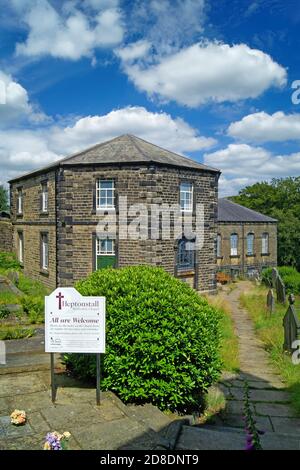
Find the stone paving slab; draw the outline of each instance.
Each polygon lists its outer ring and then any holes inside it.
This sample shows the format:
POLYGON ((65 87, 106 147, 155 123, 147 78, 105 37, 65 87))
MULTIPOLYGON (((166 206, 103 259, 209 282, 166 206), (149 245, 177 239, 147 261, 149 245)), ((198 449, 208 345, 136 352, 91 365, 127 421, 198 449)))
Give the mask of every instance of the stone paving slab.
POLYGON ((255 406, 256 413, 259 415, 266 416, 275 417, 295 417, 295 413, 293 409, 289 406, 281 404, 267 403, 256 403, 255 406))
POLYGON ((158 436, 141 424, 127 417, 111 423, 112 422, 106 422, 90 424, 79 428, 70 428, 70 432, 86 451, 93 449, 101 450, 134 449, 153 449, 158 444, 159 440, 158 436))
POLYGON ((274 417, 271 418, 275 432, 284 433, 288 433, 295 434, 295 436, 300 436, 300 419, 298 418, 275 417, 274 417))
POLYGON ((13 380, 9 374, 1 376, 0 397, 11 397, 20 394, 31 393, 40 391, 47 390, 47 386, 41 378, 38 372, 34 373, 27 374, 15 374, 13 380))
POLYGON ((227 430, 223 431, 212 430, 204 427, 200 428, 184 426, 176 446, 177 450, 241 450, 245 449, 245 438, 244 433, 236 432, 232 433, 227 430))
POLYGON ((20 426, 12 425, 11 422, 9 414, 8 416, 1 416, 0 419, 0 437, 5 439, 12 438, 16 438, 20 437, 22 438, 34 433, 33 429, 29 423, 20 426))

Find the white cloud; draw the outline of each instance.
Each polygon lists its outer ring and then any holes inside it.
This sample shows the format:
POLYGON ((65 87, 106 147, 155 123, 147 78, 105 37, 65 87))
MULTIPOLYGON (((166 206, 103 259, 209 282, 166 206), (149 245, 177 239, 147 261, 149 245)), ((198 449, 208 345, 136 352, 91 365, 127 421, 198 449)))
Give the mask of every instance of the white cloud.
POLYGON ((179 153, 196 151, 209 148, 215 144, 215 140, 201 136, 198 131, 190 126, 182 119, 174 119, 166 113, 152 113, 141 107, 129 107, 117 110, 101 116, 89 116, 79 119, 72 125, 63 127, 57 126, 50 126, 33 130, 20 130, 14 129, 4 132, 0 132, 0 156, 2 163, 2 181, 13 172, 21 173, 53 162, 57 159, 88 147, 99 142, 105 141, 125 133, 134 134, 156 144, 179 153))
MULTIPOLYGON (((158 96, 161 100, 168 101, 174 100, 181 104, 192 107, 196 107, 207 102, 219 102, 229 101, 233 102, 248 98, 255 98, 271 87, 283 87, 286 83, 286 71, 268 55, 259 50, 253 49, 244 44, 230 46, 225 44, 206 42, 196 44, 169 55, 159 58, 157 63, 153 65, 146 64, 138 60, 134 63, 123 61, 123 67, 125 72, 138 89, 145 91, 151 96, 158 96)), ((148 62, 153 61, 153 55, 148 62)))
POLYGON ((38 57, 48 55, 58 58, 77 60, 83 57, 92 57, 96 48, 107 48, 114 47, 122 41, 124 32, 121 13, 119 9, 114 6, 117 2, 105 2, 106 9, 100 8, 100 2, 89 0, 88 5, 97 10, 92 12, 85 9, 86 2, 82 5, 76 2, 68 2, 59 13, 47 0, 26 0, 23 5, 14 0, 15 8, 20 15, 20 19, 24 22, 28 30, 28 35, 25 41, 16 45, 16 54, 32 57, 38 57))
POLYGON ((199 36, 204 30, 204 24, 206 20, 206 0, 155 0, 136 0, 131 2, 131 10, 128 21, 131 32, 151 43, 159 54, 173 52, 177 49, 195 42, 195 36, 199 40, 199 36))
POLYGON ((141 40, 134 43, 128 44, 126 47, 120 48, 115 51, 117 55, 121 58, 121 60, 128 63, 136 60, 145 57, 151 47, 151 44, 146 40, 141 40))
POLYGON ((293 114, 287 115, 283 112, 279 111, 271 115, 265 112, 259 112, 247 115, 241 120, 231 124, 228 129, 228 134, 233 137, 244 140, 248 142, 262 142, 275 141, 300 140, 300 114, 293 114))
POLYGON ((15 124, 24 118, 34 122, 39 122, 45 120, 45 115, 34 108, 30 102, 26 89, 13 79, 11 75, 5 73, 0 70, 0 129, 13 123, 15 124))
POLYGON ((294 176, 300 174, 300 152, 286 155, 275 155, 261 147, 255 147, 245 144, 230 144, 227 148, 211 153, 204 154, 204 162, 208 165, 216 167, 221 169, 223 174, 223 180, 220 181, 220 188, 228 193, 230 192, 230 184, 232 184, 232 189, 231 194, 236 189, 249 184, 252 184, 257 181, 267 180, 276 177, 294 176))

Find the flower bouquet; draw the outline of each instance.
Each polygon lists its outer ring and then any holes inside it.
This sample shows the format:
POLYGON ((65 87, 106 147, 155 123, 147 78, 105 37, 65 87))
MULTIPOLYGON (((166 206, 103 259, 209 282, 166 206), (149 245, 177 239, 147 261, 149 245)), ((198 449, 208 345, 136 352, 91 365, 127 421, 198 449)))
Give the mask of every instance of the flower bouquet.
POLYGON ((57 433, 59 432, 53 431, 55 432, 47 433, 46 438, 46 440, 44 446, 44 450, 67 450, 67 442, 69 439, 71 435, 69 432, 65 432, 62 434, 57 433))
POLYGON ((11 424, 18 426, 23 425, 26 423, 26 414, 24 410, 20 410, 16 409, 10 414, 11 424))

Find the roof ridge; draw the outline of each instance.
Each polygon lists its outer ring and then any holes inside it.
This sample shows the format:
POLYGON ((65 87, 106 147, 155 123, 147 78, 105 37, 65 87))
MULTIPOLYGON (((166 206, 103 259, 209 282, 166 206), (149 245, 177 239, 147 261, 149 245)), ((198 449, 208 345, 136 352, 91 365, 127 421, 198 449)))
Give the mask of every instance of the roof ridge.
POLYGON ((138 138, 137 137, 130 134, 126 134, 130 139, 133 144, 136 148, 144 157, 144 158, 149 160, 149 156, 148 158, 143 151, 138 145, 136 141, 136 139, 140 139, 138 138))
POLYGON ((178 153, 174 152, 173 150, 169 150, 162 147, 158 145, 148 141, 140 137, 135 136, 130 134, 128 134, 132 139, 132 137, 135 139, 141 140, 141 141, 158 148, 159 149, 168 152, 172 153, 174 155, 184 159, 191 162, 195 163, 195 162, 201 165, 205 168, 211 169, 221 172, 217 168, 211 167, 203 163, 198 162, 195 160, 189 157, 187 157, 178 153))

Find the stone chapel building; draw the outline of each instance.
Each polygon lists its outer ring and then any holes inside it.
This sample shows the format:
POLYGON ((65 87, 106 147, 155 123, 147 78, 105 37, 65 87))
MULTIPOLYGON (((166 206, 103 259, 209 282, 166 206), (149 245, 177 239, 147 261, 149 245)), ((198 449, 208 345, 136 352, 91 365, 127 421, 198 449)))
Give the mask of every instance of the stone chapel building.
MULTIPOLYGON (((33 278, 41 280, 50 288, 70 286, 95 270, 107 266, 120 267, 141 264, 160 266, 173 275, 185 281, 198 290, 213 292, 216 288, 216 254, 218 191, 218 182, 220 171, 164 149, 131 135, 123 135, 80 152, 50 165, 10 180, 11 216, 13 231, 13 249, 17 254, 25 274, 33 278), (140 239, 127 238, 122 235, 125 223, 127 229, 134 218, 130 208, 142 203, 149 214, 153 204, 179 205, 182 215, 190 214, 195 224, 195 211, 198 204, 204 208, 204 218, 203 231, 198 234, 203 240, 202 246, 195 250, 190 248, 190 241, 184 237, 164 239, 160 236, 153 240, 150 235, 140 239), (109 230, 104 237, 98 235, 99 210, 105 213, 108 219, 117 218, 116 232, 113 236, 109 230), (127 196, 128 216, 125 222, 118 217, 123 213, 119 203, 127 196)), ((162 232, 160 221, 158 231, 162 232)))

